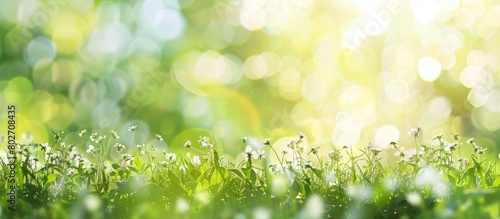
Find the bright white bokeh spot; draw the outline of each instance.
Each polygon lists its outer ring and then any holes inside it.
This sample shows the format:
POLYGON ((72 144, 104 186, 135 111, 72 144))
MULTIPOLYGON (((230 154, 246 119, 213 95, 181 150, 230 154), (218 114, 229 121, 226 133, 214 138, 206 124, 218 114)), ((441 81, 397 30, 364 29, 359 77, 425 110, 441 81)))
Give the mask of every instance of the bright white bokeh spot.
POLYGON ((347 187, 346 192, 347 196, 348 196, 353 199, 360 202, 365 202, 369 201, 372 197, 373 196, 373 192, 371 188, 368 186, 363 186, 361 185, 355 186, 352 185, 347 187))
POLYGON ((103 53, 122 55, 124 50, 128 46, 131 35, 128 28, 125 24, 117 23, 105 24, 107 25, 98 26, 92 33, 89 41, 87 46, 90 51, 95 55, 103 53))
POLYGON ((361 128, 352 121, 350 119, 347 119, 340 121, 334 129, 331 137, 332 141, 335 145, 346 146, 350 146, 354 145, 359 141, 361 134, 361 128))
POLYGON ((361 29, 353 27, 351 27, 345 31, 342 37, 342 45, 346 48, 350 50, 353 50, 359 48, 364 42, 368 40, 368 36, 361 29))
POLYGON ((473 105, 475 107, 480 107, 484 105, 488 100, 490 95, 487 89, 482 86, 477 86, 473 88, 470 91, 468 95, 468 99, 472 106, 473 105))
POLYGON ((113 125, 117 124, 120 120, 121 116, 121 110, 117 103, 113 101, 105 99, 104 99, 93 108, 93 113, 92 117, 93 121, 94 124, 98 124, 100 128, 109 128, 113 125))
POLYGON ((279 68, 278 64, 280 59, 273 53, 269 52, 265 52, 258 55, 254 55, 249 57, 245 60, 244 67, 244 74, 249 78, 255 80, 265 78, 275 74, 279 68))
POLYGON ((437 98, 432 99, 430 103, 427 111, 432 118, 440 119, 448 117, 451 114, 452 110, 452 104, 450 100, 448 98, 444 97, 435 97, 437 98))
POLYGON ((249 8, 245 7, 240 13, 240 22, 243 27, 248 30, 253 31, 260 29, 264 27, 266 23, 266 15, 265 11, 260 9, 261 8, 249 8))
POLYGON ((488 111, 483 114, 482 121, 483 126, 489 131, 493 131, 491 132, 498 130, 500 127, 500 112, 496 112, 488 111))
POLYGON ((459 49, 463 46, 464 38, 462 33, 454 27, 449 26, 440 29, 438 34, 436 38, 436 43, 438 43, 441 48, 442 49, 451 52, 455 51, 459 49))
POLYGON ((414 183, 414 185, 418 188, 423 189, 426 187, 428 187, 434 195, 441 198, 446 197, 449 193, 449 188, 442 176, 437 170, 431 167, 424 167, 424 168, 420 170, 415 178, 414 183))
POLYGON ((186 23, 184 17, 179 11, 180 6, 176 0, 169 0, 165 1, 161 0, 146 0, 142 5, 139 15, 140 15, 139 19, 140 25, 144 30, 146 34, 157 40, 166 41, 178 38, 184 31, 186 27, 186 23))
POLYGON ((333 70, 336 65, 339 56, 340 55, 333 50, 328 48, 320 48, 315 51, 314 56, 314 61, 319 70, 329 71, 333 70))
POLYGON ((311 197, 310 195, 306 202, 305 207, 299 214, 299 218, 317 219, 324 218, 324 204, 323 200, 320 196, 316 195, 312 195, 311 197))
POLYGON ((426 23, 432 21, 436 16, 438 12, 439 7, 436 1, 437 0, 413 0, 411 1, 410 1, 413 11, 414 18, 419 21, 423 23, 426 23))
POLYGON ((271 209, 264 207, 258 207, 254 209, 253 210, 253 218, 264 219, 271 219, 272 217, 271 218, 272 213, 271 209))
POLYGON ((84 202, 85 206, 90 212, 94 212, 98 210, 101 206, 101 200, 97 197, 93 195, 89 195, 85 198, 84 202))
POLYGON ((52 41, 44 37, 37 37, 29 42, 25 49, 24 54, 24 59, 28 65, 32 66, 32 67, 36 65, 37 63, 41 61, 45 63, 49 63, 53 61, 56 55, 56 47, 52 41))
POLYGON ((141 73, 148 72, 155 68, 159 65, 161 57, 161 50, 157 43, 147 38, 137 38, 132 42, 128 48, 127 55, 128 53, 128 59, 129 63, 133 68, 141 73))
POLYGON ((431 57, 424 57, 419 60, 418 67, 418 71, 420 76, 422 80, 430 82, 436 81, 435 80, 440 76, 441 72, 441 64, 435 59, 431 57))
POLYGON ((473 50, 468 54, 467 59, 467 64, 470 66, 472 66, 480 69, 486 66, 488 59, 487 55, 482 51, 480 50, 473 50))
POLYGON ((210 108, 210 105, 207 99, 203 97, 191 97, 185 104, 182 108, 183 112, 183 114, 187 117, 201 117, 206 114, 207 114, 210 108))
POLYGON ((286 196, 289 185, 289 181, 285 176, 279 175, 277 175, 273 177, 271 181, 271 194, 277 197, 284 197, 286 196))
POLYGON ((454 52, 447 50, 441 49, 437 51, 435 55, 436 59, 440 61, 443 70, 449 70, 455 66, 456 62, 456 57, 454 53, 454 52))
POLYGON ((451 12, 457 10, 460 6, 460 0, 440 0, 440 5, 443 10, 451 12))
POLYGON ((394 126, 390 125, 384 125, 378 129, 375 135, 375 145, 382 148, 387 147, 391 142, 395 142, 399 141, 400 133, 399 129, 394 126))
POLYGON ((486 108, 491 111, 498 112, 500 112, 500 90, 498 89, 494 89, 490 94, 490 96, 486 104, 485 103, 485 108, 486 108))
POLYGON ((409 96, 409 88, 406 82, 402 80, 396 79, 395 80, 391 80, 387 85, 385 91, 387 97, 394 102, 399 103, 401 103, 407 100, 409 96))
POLYGON ((240 60, 236 56, 230 55, 222 55, 215 51, 209 51, 199 56, 196 62, 193 67, 194 67, 192 74, 192 80, 203 84, 216 82, 225 84, 237 82, 243 74, 241 68, 242 64, 240 60))
POLYGON ((302 87, 302 96, 310 102, 313 103, 319 103, 324 100, 327 96, 327 93, 328 89, 324 79, 317 75, 313 74, 309 76, 305 79, 305 80, 302 87))
POLYGON ((484 80, 485 76, 485 72, 481 69, 472 66, 468 66, 461 72, 460 79, 461 82, 465 87, 472 88, 478 85, 484 80))
POLYGON ((176 202, 176 208, 177 212, 182 213, 184 213, 190 210, 190 205, 188 201, 184 198, 183 197, 179 197, 176 202))
POLYGON ((356 0, 357 7, 358 7, 361 12, 366 13, 372 12, 380 8, 381 2, 380 0, 356 0))

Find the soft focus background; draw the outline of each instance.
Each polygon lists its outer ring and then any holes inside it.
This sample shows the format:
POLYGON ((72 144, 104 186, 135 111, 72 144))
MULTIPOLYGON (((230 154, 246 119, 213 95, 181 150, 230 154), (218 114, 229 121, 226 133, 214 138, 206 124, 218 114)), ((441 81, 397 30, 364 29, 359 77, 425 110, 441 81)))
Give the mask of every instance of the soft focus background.
MULTIPOLYGON (((386 147, 392 140, 411 147, 413 140, 407 133, 411 127, 422 127, 424 137, 428 139, 438 132, 448 135, 474 136, 479 144, 498 154, 500 119, 500 37, 498 30, 500 23, 500 4, 494 1, 478 0, 334 0, 155 0, 127 1, 71 0, 2 0, 0 8, 0 88, 1 124, 6 124, 6 104, 17 105, 18 136, 22 142, 45 142, 52 138, 51 131, 65 130, 68 141, 76 139, 78 131, 84 128, 107 133, 112 129, 118 131, 124 143, 129 144, 132 137, 126 129, 132 125, 139 125, 133 144, 153 139, 156 133, 162 135, 165 142, 153 141, 163 147, 180 148, 186 140, 196 141, 200 135, 215 136, 229 155, 241 152, 244 148, 239 138, 249 136, 252 144, 270 136, 273 143, 283 146, 288 142, 287 137, 296 136, 298 131, 304 132, 312 145, 328 149, 330 144, 363 147, 369 142, 378 147, 386 147)), ((0 133, 5 133, 6 125, 1 125, 0 133)))

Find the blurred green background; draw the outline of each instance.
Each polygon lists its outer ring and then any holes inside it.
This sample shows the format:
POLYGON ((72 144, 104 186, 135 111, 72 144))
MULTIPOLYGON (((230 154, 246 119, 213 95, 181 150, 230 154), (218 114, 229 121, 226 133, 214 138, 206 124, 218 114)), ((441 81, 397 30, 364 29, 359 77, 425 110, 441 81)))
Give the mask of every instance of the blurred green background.
MULTIPOLYGON (((0 8, 0 86, 1 124, 6 124, 6 105, 17 105, 17 131, 21 142, 45 142, 52 138, 51 130, 65 130, 68 141, 76 139, 78 131, 85 128, 108 133, 110 129, 118 131, 124 142, 129 145, 131 138, 127 128, 132 125, 139 125, 133 144, 153 139, 155 134, 163 135, 162 147, 179 148, 188 140, 196 141, 199 135, 214 135, 229 154, 241 152, 244 148, 239 139, 243 136, 255 137, 259 141, 268 136, 279 145, 285 145, 288 137, 303 131, 313 146, 343 145, 364 146, 368 142, 384 148, 391 140, 412 145, 412 140, 407 134, 410 128, 420 126, 424 131, 423 136, 428 139, 437 132, 476 137, 476 142, 498 153, 500 118, 500 37, 497 30, 500 23, 500 4, 494 1, 478 0, 317 0, 149 0, 127 1, 67 0, 2 0, 0 8)), ((1 125, 0 133, 5 133, 6 125, 1 125)))

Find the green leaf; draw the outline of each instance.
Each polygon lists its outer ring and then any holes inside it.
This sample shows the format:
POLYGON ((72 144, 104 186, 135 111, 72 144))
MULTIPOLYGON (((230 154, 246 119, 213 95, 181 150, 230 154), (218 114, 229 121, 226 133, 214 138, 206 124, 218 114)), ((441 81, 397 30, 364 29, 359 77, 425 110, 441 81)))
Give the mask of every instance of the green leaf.
POLYGON ((226 169, 231 173, 232 173, 236 176, 242 179, 243 180, 247 179, 246 178, 242 171, 241 171, 238 169, 226 169))
POLYGON ((217 170, 220 166, 220 163, 218 153, 215 149, 214 151, 214 165, 217 170))
MULTIPOLYGON (((493 184, 493 187, 500 187, 500 177, 497 177, 493 184)), ((500 188, 499 189, 500 191, 500 188)))
POLYGON ((219 171, 214 171, 211 177, 210 182, 211 185, 217 185, 223 182, 223 177, 219 171))
POLYGON ((134 164, 137 170, 142 170, 143 164, 142 160, 138 157, 135 157, 133 161, 134 164))
POLYGON ((56 174, 49 174, 51 175, 47 175, 47 183, 50 183, 56 180, 57 176, 56 174))
POLYGON ((175 175, 170 169, 167 174, 169 178, 172 182, 176 184, 181 185, 181 182, 177 175, 175 175))
POLYGON ((319 169, 313 168, 312 169, 313 173, 324 182, 325 182, 326 178, 324 173, 325 172, 319 169))

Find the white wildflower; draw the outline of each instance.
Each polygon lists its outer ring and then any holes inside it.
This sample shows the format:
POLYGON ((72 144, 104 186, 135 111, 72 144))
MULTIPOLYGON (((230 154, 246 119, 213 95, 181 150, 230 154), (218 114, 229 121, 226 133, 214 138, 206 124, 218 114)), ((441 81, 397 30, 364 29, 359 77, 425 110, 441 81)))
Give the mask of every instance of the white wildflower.
POLYGON ((119 139, 119 137, 116 131, 112 130, 111 129, 112 137, 115 139, 119 139))
POLYGON ((175 162, 176 160, 176 154, 174 153, 167 153, 166 156, 166 160, 171 163, 175 162))
POLYGON ((248 161, 253 158, 256 159, 257 155, 255 151, 253 151, 252 147, 249 145, 247 145, 243 154, 243 156, 246 162, 247 161, 248 161))
POLYGON ((94 153, 96 151, 93 145, 89 145, 87 150, 85 151, 88 153, 94 153))
POLYGON ((85 129, 84 129, 80 131, 79 136, 79 137, 83 137, 86 133, 88 131, 85 129))
POLYGON ((202 137, 200 136, 198 141, 200 144, 202 148, 213 148, 213 144, 211 143, 210 138, 206 137, 207 136, 202 137))
POLYGON ((473 144, 474 142, 474 138, 470 138, 467 140, 467 144, 473 144))
POLYGON ((261 160, 265 158, 265 151, 263 150, 257 150, 256 155, 258 157, 255 157, 259 160, 261 160))
POLYGON ((184 143, 184 148, 190 148, 192 144, 191 141, 190 142, 189 140, 184 143))
POLYGON ((201 164, 200 156, 199 155, 195 155, 197 156, 194 156, 191 160, 192 165, 195 167, 199 167, 201 164))
POLYGON ((137 126, 138 125, 132 125, 134 126, 130 126, 128 129, 128 131, 134 132, 136 130, 137 126))
POLYGON ((409 136, 414 137, 418 137, 421 132, 421 128, 419 127, 417 128, 412 128, 408 133, 409 136))
POLYGON ((303 132, 299 132, 299 138, 301 139, 306 138, 306 136, 303 132))
POLYGON ((155 135, 157 139, 157 140, 162 141, 163 141, 163 139, 161 135, 157 134, 155 135))
POLYGON ((124 150, 125 149, 125 145, 119 143, 115 143, 114 147, 116 148, 117 152, 120 152, 124 150))

